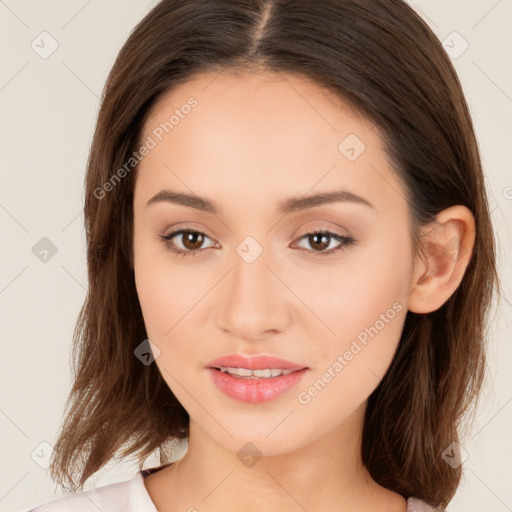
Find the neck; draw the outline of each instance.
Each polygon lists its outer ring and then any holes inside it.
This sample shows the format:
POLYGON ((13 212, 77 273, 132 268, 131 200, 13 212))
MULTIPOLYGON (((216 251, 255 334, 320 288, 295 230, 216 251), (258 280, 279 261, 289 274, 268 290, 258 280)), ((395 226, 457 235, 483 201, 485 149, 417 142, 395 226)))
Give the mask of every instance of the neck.
POLYGON ((154 475, 161 477, 153 479, 156 485, 146 486, 158 510, 199 510, 206 512, 219 510, 253 512, 264 510, 268 512, 296 511, 349 512, 377 511, 388 512, 405 512, 406 504, 403 497, 379 485, 371 478, 361 459, 361 437, 364 408, 360 408, 337 429, 289 453, 260 456, 243 456, 225 448, 212 440, 192 419, 187 453, 182 459, 154 475))

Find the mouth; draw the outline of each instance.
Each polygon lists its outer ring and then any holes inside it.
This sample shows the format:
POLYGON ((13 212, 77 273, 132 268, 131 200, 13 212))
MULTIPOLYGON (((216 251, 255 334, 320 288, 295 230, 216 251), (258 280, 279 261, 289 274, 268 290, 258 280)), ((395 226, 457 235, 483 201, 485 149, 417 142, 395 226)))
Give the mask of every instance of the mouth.
POLYGON ((297 372, 308 368, 306 367, 295 370, 282 369, 278 368, 271 368, 252 370, 247 368, 231 367, 212 367, 212 369, 222 372, 241 379, 270 379, 297 372))
POLYGON ((207 363, 206 367, 229 373, 240 377, 253 378, 270 378, 288 374, 297 371, 310 368, 306 365, 270 355, 247 356, 240 354, 228 354, 207 363))
POLYGON ((264 402, 275 398, 285 393, 298 384, 310 369, 308 366, 273 356, 263 355, 250 357, 239 354, 229 354, 208 363, 206 367, 216 387, 225 395, 238 401, 253 404, 264 402))

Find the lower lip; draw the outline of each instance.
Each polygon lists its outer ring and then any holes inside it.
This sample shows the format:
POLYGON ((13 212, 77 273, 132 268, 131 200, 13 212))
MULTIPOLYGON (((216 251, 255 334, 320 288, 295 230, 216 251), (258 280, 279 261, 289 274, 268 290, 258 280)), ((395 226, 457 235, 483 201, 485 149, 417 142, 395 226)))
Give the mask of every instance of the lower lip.
POLYGON ((247 403, 261 403, 272 399, 280 395, 299 383, 307 371, 307 368, 284 375, 276 377, 256 379, 252 379, 237 377, 213 368, 208 368, 210 374, 215 384, 223 393, 232 398, 247 403))

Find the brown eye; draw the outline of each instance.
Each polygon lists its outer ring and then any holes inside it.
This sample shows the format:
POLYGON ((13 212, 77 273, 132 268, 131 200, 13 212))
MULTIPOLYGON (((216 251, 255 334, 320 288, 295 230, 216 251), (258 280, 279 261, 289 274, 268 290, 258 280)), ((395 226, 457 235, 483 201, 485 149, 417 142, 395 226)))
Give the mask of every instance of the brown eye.
POLYGON ((310 246, 316 250, 322 251, 326 249, 330 244, 330 239, 331 239, 330 235, 323 233, 315 233, 307 235, 310 246))
POLYGON ((181 234, 181 240, 185 248, 192 251, 200 249, 202 244, 204 243, 204 237, 202 233, 196 232, 185 232, 181 234))
POLYGON ((192 230, 181 230, 179 231, 173 232, 167 235, 160 235, 165 247, 179 255, 185 256, 192 255, 206 248, 202 246, 209 237, 206 234, 192 230))
MULTIPOLYGON (((328 231, 308 233, 298 239, 301 240, 306 239, 310 248, 299 248, 314 257, 319 256, 328 256, 340 251, 357 242, 355 238, 348 236, 343 236, 328 231), (338 242, 329 250, 325 250, 330 247, 333 241, 338 242)), ((179 255, 184 256, 192 256, 215 244, 203 248, 206 239, 211 239, 204 233, 193 230, 179 230, 166 235, 159 235, 166 248, 179 255)))
POLYGON ((323 232, 316 232, 308 233, 298 239, 301 240, 305 239, 311 249, 301 247, 308 253, 312 253, 313 257, 320 256, 328 256, 346 248, 347 247, 354 244, 357 240, 350 236, 343 236, 327 231, 323 232), (333 241, 336 242, 330 250, 325 250, 330 247, 333 241))

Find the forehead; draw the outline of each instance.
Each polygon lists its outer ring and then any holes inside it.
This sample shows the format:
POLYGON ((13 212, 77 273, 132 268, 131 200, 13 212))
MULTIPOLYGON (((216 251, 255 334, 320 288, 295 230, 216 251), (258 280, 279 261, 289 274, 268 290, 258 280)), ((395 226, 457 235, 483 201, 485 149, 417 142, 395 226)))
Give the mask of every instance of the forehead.
MULTIPOLYGON (((297 143, 310 141, 314 142, 345 127, 350 122, 362 134, 374 125, 366 120, 347 102, 335 94, 304 76, 269 72, 259 74, 249 73, 219 73, 207 72, 193 76, 189 81, 177 85, 162 95, 155 103, 148 114, 144 128, 144 133, 149 133, 162 122, 168 122, 173 113, 177 113, 173 122, 173 136, 178 135, 177 125, 194 125, 194 131, 198 136, 203 134, 198 130, 203 126, 211 139, 214 133, 218 134, 216 141, 224 140, 235 131, 241 134, 251 133, 255 139, 248 141, 252 145, 267 142, 274 132, 304 137, 296 139, 297 143), (193 108, 187 107, 192 99, 196 102, 193 108)), ((273 140, 272 146, 277 146, 285 140, 273 140)), ((307 143, 300 147, 308 147, 307 143)))
POLYGON ((167 186, 185 191, 189 189, 202 196, 224 198, 223 194, 233 188, 236 195, 260 196, 268 201, 273 193, 277 198, 334 188, 346 188, 365 197, 373 197, 377 206, 389 192, 396 195, 400 186, 389 163, 377 128, 338 96, 304 77, 279 73, 245 74, 204 73, 174 87, 159 98, 152 108, 145 122, 141 140, 154 139, 156 145, 138 166, 137 190, 147 198, 167 186))

